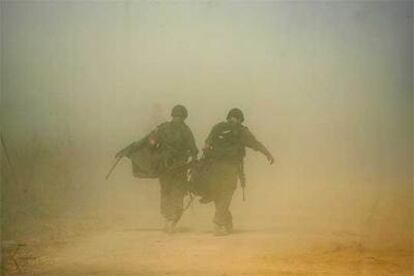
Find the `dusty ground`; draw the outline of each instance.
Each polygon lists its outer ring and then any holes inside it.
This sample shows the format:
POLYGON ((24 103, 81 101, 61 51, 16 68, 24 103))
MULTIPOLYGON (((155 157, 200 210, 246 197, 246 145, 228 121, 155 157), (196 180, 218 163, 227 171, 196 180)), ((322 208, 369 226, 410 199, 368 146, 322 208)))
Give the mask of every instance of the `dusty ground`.
POLYGON ((394 251, 376 251, 364 249, 358 241, 358 237, 348 234, 321 235, 317 233, 305 234, 292 231, 284 231, 276 229, 265 229, 237 230, 233 235, 225 237, 216 237, 204 229, 179 228, 177 233, 170 235, 162 233, 159 229, 129 228, 120 228, 79 235, 68 238, 55 238, 48 241, 27 241, 21 244, 9 244, 4 256, 4 275, 376 275, 412 275, 412 252, 394 251))

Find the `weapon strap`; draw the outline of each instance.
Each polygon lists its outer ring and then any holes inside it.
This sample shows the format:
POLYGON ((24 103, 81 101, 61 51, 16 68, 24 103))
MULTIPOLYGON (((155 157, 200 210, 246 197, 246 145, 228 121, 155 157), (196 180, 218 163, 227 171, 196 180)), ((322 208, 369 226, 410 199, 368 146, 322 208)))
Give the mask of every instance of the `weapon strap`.
POLYGON ((244 188, 246 184, 246 181, 244 169, 244 159, 242 158, 239 163, 238 170, 239 174, 239 178, 241 186, 242 187, 244 188))

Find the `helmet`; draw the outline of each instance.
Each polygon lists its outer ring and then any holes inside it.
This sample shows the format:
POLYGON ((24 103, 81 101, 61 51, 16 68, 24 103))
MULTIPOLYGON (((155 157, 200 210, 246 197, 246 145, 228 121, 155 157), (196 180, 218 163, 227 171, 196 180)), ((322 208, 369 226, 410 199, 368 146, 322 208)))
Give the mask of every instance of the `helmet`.
POLYGON ((231 118, 235 118, 241 121, 242 123, 244 120, 244 116, 242 111, 238 108, 232 108, 229 112, 227 116, 227 120, 229 120, 231 118))
POLYGON ((175 106, 174 106, 171 112, 171 116, 174 117, 180 117, 184 119, 187 118, 188 114, 187 109, 182 105, 177 105, 175 106))

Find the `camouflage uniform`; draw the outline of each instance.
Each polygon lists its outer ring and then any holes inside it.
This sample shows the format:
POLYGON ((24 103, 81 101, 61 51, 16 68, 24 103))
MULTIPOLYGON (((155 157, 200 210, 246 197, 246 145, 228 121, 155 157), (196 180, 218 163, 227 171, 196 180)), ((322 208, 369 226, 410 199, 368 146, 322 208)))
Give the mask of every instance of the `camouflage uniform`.
POLYGON ((240 169, 241 163, 245 155, 245 146, 260 152, 273 160, 273 158, 264 145, 257 140, 247 127, 235 122, 229 120, 224 122, 219 123, 213 127, 206 141, 206 155, 208 156, 209 151, 214 152, 214 137, 220 136, 220 132, 227 128, 234 129, 238 134, 238 139, 233 144, 221 150, 218 154, 212 153, 210 157, 213 161, 209 169, 211 183, 209 185, 209 193, 210 200, 214 201, 215 209, 214 223, 219 226, 224 226, 229 233, 233 228, 231 211, 229 209, 232 197, 237 185, 238 178, 241 172, 240 169))
POLYGON ((157 127, 148 137, 158 144, 159 142, 162 156, 164 171, 159 178, 161 189, 161 213, 166 220, 172 221, 175 223, 180 219, 183 209, 183 199, 186 193, 186 171, 179 168, 181 165, 185 164, 190 156, 196 158, 198 152, 193 135, 189 127, 185 124, 183 120, 174 120, 166 122, 157 127))
POLYGON ((142 139, 129 145, 114 156, 117 158, 128 157, 132 162, 133 173, 135 177, 144 178, 159 178, 161 189, 161 212, 166 221, 164 230, 171 233, 183 213, 183 200, 187 190, 187 162, 190 156, 196 161, 198 152, 192 132, 184 121, 188 117, 187 109, 181 105, 177 105, 172 108, 171 114, 172 120, 159 125, 156 129, 142 139))

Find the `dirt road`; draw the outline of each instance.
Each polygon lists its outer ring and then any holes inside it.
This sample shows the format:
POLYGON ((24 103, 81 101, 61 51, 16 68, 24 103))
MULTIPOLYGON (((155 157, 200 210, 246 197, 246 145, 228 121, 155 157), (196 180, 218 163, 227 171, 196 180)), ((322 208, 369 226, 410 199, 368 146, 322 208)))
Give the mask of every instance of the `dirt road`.
POLYGON ((158 229, 125 228, 87 235, 62 241, 55 241, 49 244, 26 245, 15 257, 17 265, 9 258, 6 275, 376 275, 411 275, 412 252, 392 251, 374 251, 364 249, 358 242, 358 237, 345 234, 320 235, 316 233, 307 235, 293 232, 270 229, 238 230, 233 235, 225 237, 214 237, 210 231, 197 229, 179 228, 177 233, 170 235, 163 233, 158 229))

